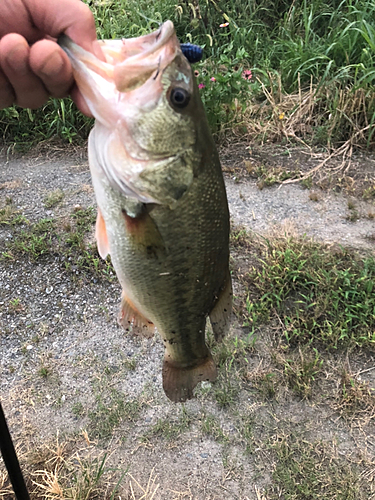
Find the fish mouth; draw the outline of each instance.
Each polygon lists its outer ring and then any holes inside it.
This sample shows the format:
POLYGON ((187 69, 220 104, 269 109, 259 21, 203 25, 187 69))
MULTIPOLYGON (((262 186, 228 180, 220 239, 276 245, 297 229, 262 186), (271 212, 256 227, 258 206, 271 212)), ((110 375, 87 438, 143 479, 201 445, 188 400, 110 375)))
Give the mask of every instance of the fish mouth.
POLYGON ((175 57, 181 51, 179 43, 175 33, 174 26, 171 21, 166 21, 154 32, 140 37, 120 40, 104 40, 99 42, 106 59, 105 63, 95 56, 76 44, 68 36, 62 35, 57 42, 69 56, 74 70, 77 83, 84 96, 86 95, 83 79, 90 80, 95 79, 98 75, 108 82, 113 83, 119 92, 129 92, 141 86, 155 73, 161 72, 175 57))
MULTIPOLYGON (((136 38, 117 40, 105 40, 100 43, 106 61, 101 60, 75 43, 65 35, 59 38, 59 44, 67 54, 71 62, 76 83, 90 111, 97 121, 90 140, 89 153, 92 165, 103 172, 114 189, 129 196, 136 198, 145 203, 175 203, 175 197, 169 194, 170 188, 162 185, 156 195, 157 188, 147 178, 157 173, 160 178, 173 175, 169 173, 176 161, 180 166, 180 158, 188 146, 183 145, 180 149, 168 150, 169 146, 163 149, 158 142, 157 147, 149 140, 150 134, 147 119, 162 101, 171 83, 168 71, 170 66, 175 67, 179 86, 193 85, 183 72, 190 65, 181 50, 172 21, 166 21, 155 32, 136 38), (158 192, 168 191, 167 196, 158 192)), ((187 182, 190 186, 192 175, 189 170, 187 182)))

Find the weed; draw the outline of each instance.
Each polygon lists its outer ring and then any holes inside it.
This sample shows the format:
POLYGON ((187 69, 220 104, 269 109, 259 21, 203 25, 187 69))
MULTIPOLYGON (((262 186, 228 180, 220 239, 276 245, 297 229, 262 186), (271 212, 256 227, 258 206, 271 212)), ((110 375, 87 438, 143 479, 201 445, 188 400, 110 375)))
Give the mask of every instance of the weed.
POLYGON ((19 298, 13 298, 15 299, 11 299, 9 303, 8 309, 10 313, 19 313, 24 311, 25 309, 25 308, 21 303, 19 298))
POLYGON ((230 237, 230 243, 232 247, 236 248, 245 249, 249 249, 251 246, 252 241, 251 240, 251 236, 245 228, 240 227, 238 228, 234 228, 231 230, 230 237))
POLYGON ((288 179, 298 179, 301 175, 300 171, 295 170, 291 171, 285 170, 281 168, 273 167, 267 167, 263 165, 256 168, 256 175, 258 178, 257 187, 261 190, 265 188, 265 187, 269 187, 275 184, 278 184, 288 179))
POLYGON ((107 498, 114 499, 117 490, 127 471, 120 471, 106 466, 107 454, 97 456, 93 456, 87 445, 82 445, 79 451, 73 453, 73 447, 71 442, 60 443, 57 438, 56 444, 46 446, 36 451, 29 466, 31 471, 26 473, 26 477, 31 479, 31 498, 44 498, 48 499, 63 498, 74 500, 85 500, 97 498, 107 498), (115 484, 112 480, 116 471, 120 476, 115 484))
POLYGON ((110 437, 116 427, 118 427, 123 420, 133 421, 137 419, 143 403, 136 399, 127 401, 124 394, 114 389, 112 389, 108 395, 101 393, 96 396, 96 409, 88 413, 90 424, 89 430, 91 435, 97 438, 102 439, 110 437))
MULTIPOLYGON (((99 37, 108 39, 139 36, 157 28, 161 20, 173 19, 179 40, 201 44, 205 50, 205 59, 196 65, 202 96, 211 128, 215 133, 223 134, 228 130, 250 131, 260 138, 312 137, 312 142, 328 145, 341 143, 356 134, 356 143, 360 142, 367 147, 373 145, 375 108, 373 96, 374 54, 374 23, 375 9, 372 3, 361 0, 338 3, 324 1, 287 3, 262 1, 256 5, 244 0, 215 2, 211 1, 177 2, 170 0, 159 2, 142 2, 141 10, 137 1, 119 2, 110 5, 106 2, 93 2, 87 0, 96 18, 99 37)), ((86 138, 93 122, 78 112, 70 99, 51 99, 43 108, 36 110, 22 109, 16 106, 2 110, 0 114, 0 132, 2 137, 21 148, 57 136, 68 143, 86 138)))
POLYGON ((347 203, 349 213, 346 217, 347 220, 351 222, 355 222, 359 218, 359 214, 354 201, 355 200, 349 199, 347 203))
POLYGON ((124 364, 125 368, 126 368, 130 371, 134 371, 137 365, 137 359, 134 355, 133 357, 125 359, 124 364))
POLYGON ((174 418, 158 419, 157 423, 146 432, 142 439, 146 441, 152 436, 160 436, 168 440, 173 440, 180 436, 184 432, 188 430, 191 424, 191 418, 187 412, 185 406, 182 406, 181 411, 177 419, 174 418))
POLYGON ((310 443, 295 434, 278 436, 277 440, 271 445, 271 450, 275 453, 276 463, 273 473, 274 485, 267 490, 267 498, 274 500, 278 498, 348 500, 364 500, 368 498, 368 489, 364 482, 360 481, 359 474, 354 464, 348 463, 338 455, 337 450, 328 443, 319 441, 310 443))
POLYGON ((287 359, 279 354, 277 357, 277 364, 282 367, 288 387, 296 394, 302 398, 306 398, 311 397, 312 385, 321 369, 323 362, 317 350, 313 349, 310 351, 299 348, 298 355, 287 359))
MULTIPOLYGON (((109 256, 104 262, 99 256, 95 245, 87 242, 88 235, 92 233, 95 216, 95 211, 92 207, 84 208, 80 207, 71 214, 71 224, 69 224, 69 230, 67 234, 67 223, 60 225, 56 219, 44 219, 29 225, 27 229, 15 230, 13 238, 5 243, 6 249, 0 255, 0 259, 6 259, 13 260, 19 256, 27 256, 33 261, 53 256, 60 256, 60 261, 64 270, 70 274, 94 275, 110 281, 114 278, 114 272, 109 256)), ((6 215, 11 224, 15 226, 15 220, 6 215)), ((24 217, 18 213, 17 219, 24 217)))
POLYGON ((346 220, 353 222, 357 221, 360 217, 358 211, 356 209, 352 209, 346 217, 346 220))
POLYGON ((29 256, 32 261, 38 260, 42 256, 44 256, 51 253, 51 236, 46 233, 42 235, 34 234, 26 231, 22 231, 18 237, 14 241, 8 245, 11 253, 15 252, 17 254, 25 254, 29 256))
POLYGON ((222 342, 216 344, 212 350, 218 365, 221 366, 225 366, 229 370, 233 368, 242 368, 248 364, 248 355, 253 352, 256 339, 254 335, 254 331, 251 331, 246 337, 242 338, 237 335, 225 337, 222 342))
POLYGON ((248 372, 246 379, 247 381, 251 380, 252 383, 264 398, 270 400, 275 398, 279 381, 280 383, 278 374, 271 371, 264 371, 254 374, 248 372))
POLYGON ((348 209, 351 210, 355 210, 356 208, 356 206, 354 200, 350 199, 349 199, 347 203, 348 209))
POLYGON ((253 414, 249 413, 250 414, 245 414, 241 416, 240 421, 240 435, 245 444, 245 452, 251 454, 254 450, 254 432, 255 418, 253 414))
POLYGON ((210 436, 215 440, 225 445, 229 440, 228 436, 224 432, 217 418, 213 414, 203 415, 201 422, 201 426, 203 434, 210 436))
POLYGON ((214 392, 214 396, 216 400, 219 407, 224 408, 231 406, 236 400, 239 392, 240 391, 239 380, 235 380, 235 377, 229 375, 227 367, 226 369, 220 371, 218 379, 215 385, 214 392))
POLYGON ((309 195, 309 199, 312 201, 317 202, 321 199, 320 198, 317 192, 315 191, 311 191, 309 195))
POLYGON ((56 190, 49 193, 44 200, 44 203, 47 208, 51 208, 55 206, 62 201, 64 197, 64 192, 60 189, 56 189, 56 190))
POLYGON ((330 249, 311 241, 291 239, 267 241, 267 247, 263 249, 261 258, 257 258, 259 265, 253 266, 244 278, 248 291, 246 302, 247 315, 244 320, 254 327, 260 322, 269 321, 274 317, 278 322, 288 343, 307 342, 322 343, 329 348, 335 348, 339 345, 370 345, 375 343, 375 317, 373 313, 375 305, 374 281, 375 273, 375 260, 371 257, 362 259, 354 253, 347 250, 330 249))
POLYGON ((369 416, 371 419, 375 414, 375 390, 370 387, 368 383, 360 380, 343 368, 341 375, 341 382, 335 408, 344 417, 350 419, 369 416))
POLYGON ((301 182, 301 186, 306 189, 311 189, 313 184, 313 181, 311 176, 310 176, 305 179, 302 179, 301 182))
POLYGON ((19 212, 12 204, 6 204, 5 208, 0 209, 0 225, 9 225, 14 226, 18 225, 27 224, 28 222, 27 218, 21 214, 19 212))
POLYGON ((82 403, 80 402, 76 403, 75 403, 72 408, 72 412, 75 416, 79 417, 83 415, 84 413, 84 408, 82 403))
POLYGON ((370 199, 375 197, 375 184, 365 189, 363 193, 363 198, 366 200, 370 199))
POLYGON ((136 420, 139 414, 142 405, 140 401, 136 400, 131 400, 127 401, 124 395, 113 388, 108 395, 100 394, 96 396, 96 409, 87 413, 90 421, 89 431, 92 436, 101 439, 107 438, 111 436, 115 428, 117 428, 124 419, 132 421, 136 420))
POLYGON ((39 368, 38 373, 41 377, 45 379, 51 374, 51 369, 47 366, 43 365, 39 368))

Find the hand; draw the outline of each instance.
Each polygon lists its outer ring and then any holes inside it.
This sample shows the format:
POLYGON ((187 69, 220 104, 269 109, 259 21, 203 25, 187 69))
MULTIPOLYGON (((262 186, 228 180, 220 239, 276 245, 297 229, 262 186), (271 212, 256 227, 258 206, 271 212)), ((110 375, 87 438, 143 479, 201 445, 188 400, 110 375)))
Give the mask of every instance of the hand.
POLYGON ((0 0, 0 109, 16 104, 20 106, 34 109, 43 105, 50 96, 61 98, 71 93, 72 97, 81 111, 90 116, 92 116, 78 90, 74 85, 73 73, 69 59, 62 49, 57 45, 56 40, 60 34, 65 33, 77 43, 103 60, 103 56, 96 38, 95 21, 89 8, 79 0, 0 0))

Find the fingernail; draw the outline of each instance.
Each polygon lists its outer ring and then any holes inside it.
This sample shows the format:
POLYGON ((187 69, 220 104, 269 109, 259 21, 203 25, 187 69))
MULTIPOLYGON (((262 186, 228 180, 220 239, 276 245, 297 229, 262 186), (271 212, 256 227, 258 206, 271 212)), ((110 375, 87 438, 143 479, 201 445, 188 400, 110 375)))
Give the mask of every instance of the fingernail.
POLYGON ((15 46, 6 56, 6 60, 9 65, 13 71, 17 72, 21 76, 29 72, 29 67, 27 53, 24 46, 15 46))
POLYGON ((64 64, 64 61, 58 51, 56 51, 51 55, 45 63, 41 66, 40 71, 43 75, 50 76, 55 76, 59 74, 63 68, 64 64))

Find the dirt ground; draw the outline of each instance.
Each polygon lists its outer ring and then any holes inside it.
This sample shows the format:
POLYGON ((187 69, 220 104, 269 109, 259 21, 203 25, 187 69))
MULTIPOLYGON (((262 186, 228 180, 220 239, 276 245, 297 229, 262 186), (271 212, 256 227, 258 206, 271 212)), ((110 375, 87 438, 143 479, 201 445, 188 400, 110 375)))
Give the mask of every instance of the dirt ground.
MULTIPOLYGON (((163 393, 161 374, 163 347, 159 338, 143 339, 126 334, 115 323, 121 290, 115 278, 84 274, 72 258, 57 252, 34 260, 31 253, 21 258, 5 258, 4 253, 19 231, 28 231, 32 224, 44 219, 55 220, 54 229, 64 227, 74 211, 96 206, 85 155, 44 156, 2 159, 0 171, 0 209, 12 208, 13 217, 23 215, 28 221, 18 220, 17 225, 9 219, 0 225, 0 351, 0 396, 31 488, 43 483, 46 498, 65 498, 53 489, 53 473, 59 455, 73 467, 107 455, 106 467, 120 469, 110 473, 104 489, 117 481, 121 470, 126 472, 115 498, 144 499, 250 500, 297 499, 375 499, 375 376, 374 351, 357 350, 324 354, 324 368, 312 383, 310 397, 298 396, 282 377, 276 385, 272 376, 285 376, 286 357, 294 360, 304 355, 302 351, 286 352, 270 324, 258 329, 254 339, 248 339, 249 330, 235 317, 230 331, 231 349, 241 338, 248 376, 246 382, 227 363, 221 368, 218 382, 198 388, 196 398, 182 405, 171 403, 163 393), (340 398, 344 371, 353 380, 362 402, 354 413, 349 412, 340 398), (287 481, 304 484, 306 488, 297 495, 287 481), (53 468, 41 464, 53 459, 53 468), (297 463, 301 464, 300 472, 292 472, 297 463)), ((327 244, 337 244, 372 253, 375 247, 375 157, 354 157, 349 167, 334 160, 323 167, 313 182, 281 184, 280 180, 290 180, 318 165, 323 157, 281 147, 255 148, 241 143, 223 149, 222 156, 233 229, 240 226, 261 235, 305 234, 327 244)), ((0 497, 12 498, 4 474, 0 473, 0 497)), ((233 252, 232 269, 244 264, 238 252, 233 252)), ((239 285, 234 281, 235 294, 240 295, 239 285)), ((93 231, 87 239, 93 243, 93 231)))

